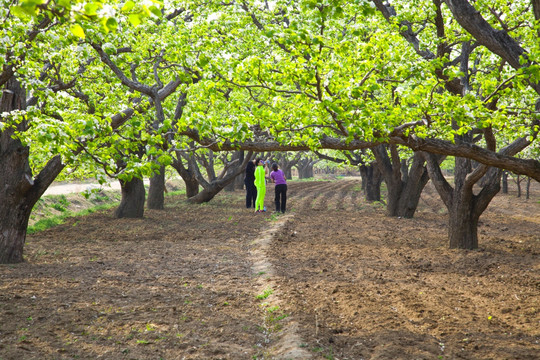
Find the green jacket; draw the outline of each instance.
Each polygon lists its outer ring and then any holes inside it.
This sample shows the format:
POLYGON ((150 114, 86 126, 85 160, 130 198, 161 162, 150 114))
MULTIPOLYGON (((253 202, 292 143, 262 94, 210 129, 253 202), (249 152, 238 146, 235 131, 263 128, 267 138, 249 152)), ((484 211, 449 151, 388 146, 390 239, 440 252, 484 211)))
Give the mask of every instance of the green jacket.
POLYGON ((264 166, 257 166, 255 172, 255 182, 254 182, 256 187, 265 187, 266 183, 265 182, 265 171, 264 166))

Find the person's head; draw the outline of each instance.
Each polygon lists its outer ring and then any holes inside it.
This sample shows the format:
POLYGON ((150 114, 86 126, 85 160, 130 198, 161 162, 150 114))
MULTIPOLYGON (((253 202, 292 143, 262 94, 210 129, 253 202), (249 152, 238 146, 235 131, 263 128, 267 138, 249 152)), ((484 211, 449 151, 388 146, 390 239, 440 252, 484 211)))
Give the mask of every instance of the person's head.
POLYGON ((257 158, 256 161, 256 165, 259 166, 264 166, 264 160, 261 158, 257 158))
POLYGON ((272 169, 273 171, 277 171, 278 169, 278 165, 277 163, 273 163, 272 165, 272 169))

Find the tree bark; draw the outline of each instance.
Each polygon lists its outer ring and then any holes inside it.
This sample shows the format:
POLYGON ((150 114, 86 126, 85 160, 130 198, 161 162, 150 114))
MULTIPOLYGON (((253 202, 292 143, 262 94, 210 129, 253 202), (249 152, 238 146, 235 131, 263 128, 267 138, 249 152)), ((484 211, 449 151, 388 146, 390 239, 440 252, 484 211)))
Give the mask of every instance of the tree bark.
POLYGON ((284 173, 287 180, 292 180, 293 176, 292 175, 292 166, 285 168, 284 173))
MULTIPOLYGON (((191 198, 199 193, 199 183, 197 180, 192 164, 188 159, 187 164, 187 169, 183 163, 183 158, 179 151, 176 155, 176 157, 171 165, 179 174, 182 178, 185 184, 186 190, 186 197, 191 198)), ((192 156, 191 154, 187 156, 192 156)))
POLYGON ((314 160, 310 158, 303 158, 298 161, 296 165, 299 175, 299 179, 303 179, 312 178, 313 176, 313 168, 314 164, 318 162, 320 160, 314 160))
POLYGON ((421 193, 429 179, 427 170, 424 165, 424 159, 421 153, 415 152, 413 156, 413 161, 409 170, 407 165, 401 160, 396 146, 392 145, 389 146, 390 156, 389 156, 385 145, 380 145, 372 149, 377 161, 377 164, 387 186, 387 215, 394 217, 412 218, 417 208, 421 193))
POLYGON ((448 231, 450 248, 469 249, 474 249, 478 248, 478 239, 477 232, 478 222, 480 214, 475 212, 469 197, 455 199, 453 203, 454 205, 449 209, 449 227, 448 231))
POLYGON ((124 181, 120 180, 122 198, 119 206, 113 215, 117 218, 142 218, 144 215, 145 191, 143 180, 138 178, 134 178, 129 181, 124 181))
POLYGON ((414 215, 418 206, 419 201, 422 192, 429 179, 427 168, 424 165, 423 155, 415 153, 411 167, 408 174, 407 180, 402 190, 402 193, 398 201, 396 213, 398 217, 409 218, 413 218, 414 215))
POLYGON ((382 181, 382 177, 380 172, 376 164, 373 163, 368 165, 361 165, 359 168, 362 181, 362 189, 364 192, 366 200, 370 202, 381 201, 381 194, 380 189, 382 181))
MULTIPOLYGON (((237 175, 231 183, 226 186, 225 186, 224 190, 232 192, 238 189, 239 190, 243 189, 244 184, 243 177, 243 173, 242 173, 238 175, 237 175)), ((242 163, 244 159, 244 151, 239 151, 235 154, 241 163, 242 163)))
POLYGON ((159 173, 154 174, 150 179, 149 194, 148 192, 147 206, 149 209, 162 210, 164 209, 165 177, 165 167, 161 166, 159 173))
POLYGON ((285 153, 278 153, 276 157, 278 162, 281 169, 284 173, 286 179, 288 180, 292 180, 293 176, 292 175, 292 168, 297 165, 297 164, 301 157, 301 153, 297 152, 294 157, 290 160, 288 153, 284 152, 285 153))
POLYGON ((471 250, 478 248, 478 239, 477 230, 479 218, 500 189, 500 181, 502 170, 481 165, 473 171, 470 160, 462 158, 456 158, 454 181, 454 188, 447 182, 442 173, 436 155, 424 153, 430 177, 448 210, 448 225, 449 248, 467 249, 471 250), (484 175, 484 185, 479 193, 475 195, 472 188, 484 175))
MULTIPOLYGON (((21 143, 18 139, 13 136, 15 131, 26 131, 27 121, 23 120, 14 127, 5 127, 0 133, 0 259, 0 263, 19 263, 23 261, 23 249, 26 237, 29 218, 33 207, 48 187, 60 173, 64 167, 59 156, 53 157, 44 167, 38 175, 34 178, 29 165, 29 148, 21 143)), ((15 110, 25 110, 26 92, 15 78, 11 77, 6 83, 0 99, 0 118, 2 113, 9 113, 15 110)))
POLYGON ((234 162, 235 165, 229 166, 226 172, 217 177, 213 177, 213 180, 209 182, 205 180, 195 162, 194 158, 189 160, 193 163, 193 167, 195 170, 197 180, 204 189, 196 195, 188 199, 188 202, 200 204, 211 200, 222 190, 229 184, 234 181, 237 176, 243 174, 245 170, 248 161, 250 161, 253 153, 250 151, 240 164, 238 157, 234 162))
POLYGON ((232 177, 229 181, 221 182, 217 182, 217 181, 210 183, 210 185, 205 188, 196 195, 188 199, 188 202, 198 204, 200 204, 211 201, 218 193, 224 189, 224 187, 234 180, 232 177))
MULTIPOLYGON (((515 173, 529 176, 540 182, 540 161, 533 159, 523 159, 503 154, 471 144, 456 144, 450 141, 432 138, 421 138, 414 135, 406 135, 399 131, 393 131, 387 143, 406 146, 415 151, 424 151, 447 156, 457 156, 473 159, 483 164, 509 170, 515 173)), ((247 140, 242 142, 226 141, 222 143, 212 138, 202 138, 196 129, 181 131, 180 135, 185 135, 211 150, 219 151, 245 150, 258 152, 265 151, 308 151, 312 149, 306 144, 282 144, 273 140, 257 141, 247 140)), ((320 149, 351 150, 368 149, 381 144, 381 142, 367 142, 359 140, 346 141, 342 138, 326 137, 320 139, 320 149)), ((522 149, 529 145, 523 144, 522 149)))
POLYGON ((508 194, 508 173, 507 171, 503 171, 502 178, 502 193, 507 194, 508 194))
POLYGON ((531 178, 529 177, 527 177, 526 190, 526 198, 527 200, 530 199, 530 190, 531 178))
POLYGON ((196 196, 200 191, 200 187, 198 182, 195 178, 191 177, 184 180, 186 188, 186 197, 189 198, 196 196))

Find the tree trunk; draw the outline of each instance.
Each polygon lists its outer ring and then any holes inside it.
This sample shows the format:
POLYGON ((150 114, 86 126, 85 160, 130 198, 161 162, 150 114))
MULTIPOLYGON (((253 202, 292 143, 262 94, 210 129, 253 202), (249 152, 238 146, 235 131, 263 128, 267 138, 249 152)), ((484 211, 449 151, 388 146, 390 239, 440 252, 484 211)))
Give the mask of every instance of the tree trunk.
POLYGON ((3 202, 0 214, 2 217, 2 223, 0 226, 0 264, 13 263, 18 263, 23 261, 23 248, 26 236, 28 222, 32 206, 18 199, 10 199, 13 201, 18 202, 16 206, 11 206, 9 203, 3 202), (7 213, 4 211, 9 206, 10 208, 7 213))
POLYGON ((503 171, 502 178, 502 193, 507 194, 508 194, 508 173, 507 171, 503 171))
POLYGON ((236 176, 231 183, 230 183, 223 189, 228 192, 233 192, 236 190, 242 190, 244 185, 243 178, 244 177, 243 174, 239 174, 241 175, 236 176))
POLYGON ((424 159, 422 154, 415 152, 413 156, 413 161, 409 170, 405 162, 401 160, 396 145, 389 145, 390 155, 389 157, 386 145, 380 145, 372 149, 377 161, 377 165, 387 186, 387 215, 394 217, 412 218, 417 208, 421 194, 429 178, 427 170, 424 165, 424 159))
POLYGON ((143 180, 138 178, 134 178, 129 181, 124 181, 120 180, 122 199, 120 204, 113 215, 117 218, 142 218, 144 214, 145 190, 143 180))
POLYGON ((197 182, 196 178, 190 178, 192 177, 184 179, 184 180, 186 188, 186 198, 190 198, 197 195, 198 194, 200 190, 198 180, 197 182))
POLYGON ((162 210, 164 209, 164 204, 165 182, 165 167, 161 166, 159 173, 154 174, 150 179, 149 194, 148 192, 147 206, 149 209, 162 210))
POLYGON ((478 248, 478 242, 477 231, 479 216, 482 214, 475 211, 474 202, 472 201, 472 191, 465 191, 460 194, 455 194, 459 196, 453 199, 453 203, 448 209, 448 222, 449 226, 448 230, 449 242, 449 248, 474 249, 478 248))
POLYGON ((359 167, 360 173, 362 180, 362 188, 364 192, 366 200, 370 202, 381 201, 380 188, 382 181, 382 177, 377 165, 373 163, 369 165, 362 165, 359 167))
POLYGON ((284 173, 287 180, 292 180, 292 166, 290 167, 285 168, 284 173))
MULTIPOLYGON (((27 128, 27 123, 24 119, 13 128, 5 127, 0 133, 0 263, 19 263, 23 261, 23 249, 26 237, 29 218, 33 207, 49 186, 60 173, 64 167, 59 156, 54 156, 34 179, 29 164, 29 148, 21 143, 17 138, 13 137, 15 131, 25 132, 27 128)), ((25 110, 26 91, 14 77, 7 81, 0 98, 0 121, 3 113, 9 113, 15 110, 25 110)))
POLYGON ((518 174, 516 179, 517 189, 517 197, 520 198, 521 196, 521 178, 519 174, 518 174))
POLYGON ((397 151, 397 147, 393 146, 390 149, 392 159, 388 155, 386 145, 379 145, 371 149, 375 157, 377 165, 386 184, 387 190, 386 203, 387 211, 387 215, 393 217, 397 216, 397 210, 399 198, 401 195, 404 184, 403 183, 401 173, 401 161, 397 151))
MULTIPOLYGON (((416 152, 413 157, 413 162, 407 176, 404 177, 406 180, 399 199, 397 205, 396 213, 398 217, 409 218, 413 218, 417 208, 423 190, 429 180, 429 177, 427 169, 424 165, 424 160, 422 155, 416 152)), ((406 166, 403 170, 407 172, 406 166)))
POLYGON ((443 176, 436 155, 424 153, 430 177, 448 210, 449 221, 448 232, 450 248, 467 249, 478 249, 478 241, 477 228, 479 218, 500 189, 501 170, 481 165, 473 171, 470 160, 456 157, 455 164, 454 188, 449 184, 443 176), (484 185, 478 195, 474 195, 473 186, 483 177, 484 185))
POLYGON ((530 199, 530 190, 531 178, 529 177, 527 177, 526 194, 526 198, 527 200, 530 199))
POLYGON ((191 162, 187 161, 187 169, 183 163, 181 154, 178 152, 176 155, 177 157, 171 165, 178 173, 182 178, 185 184, 186 190, 186 197, 191 198, 199 193, 199 183, 197 180, 194 169, 192 167, 191 162))
MULTIPOLYGON (((233 182, 233 188, 236 190, 243 190, 244 186, 244 174, 245 168, 244 166, 242 173, 236 176, 233 182)), ((244 151, 239 151, 239 161, 244 164, 245 153, 244 151)))
MULTIPOLYGON (((205 202, 209 202, 211 200, 221 191, 228 185, 234 181, 236 176, 229 176, 222 179, 216 179, 209 183, 205 184, 202 191, 192 197, 188 198, 188 202, 193 203, 200 204, 205 202)), ((243 168, 238 171, 243 172, 243 168)))
POLYGON ((296 153, 294 157, 291 160, 288 156, 288 153, 279 153, 277 154, 278 158, 278 162, 281 169, 284 173, 286 179, 291 181, 293 177, 292 172, 292 168, 297 165, 297 164, 301 157, 301 153, 296 153))
MULTIPOLYGON (((229 184, 228 181, 224 186, 224 183, 213 182, 209 184, 211 185, 205 188, 196 195, 187 199, 191 203, 200 204, 211 201, 219 192, 223 190, 225 186, 229 184)), ((231 179, 230 182, 231 182, 235 179, 231 179)))
POLYGON ((227 170, 226 172, 218 177, 213 177, 213 181, 209 182, 204 179, 196 163, 194 157, 190 159, 196 175, 197 181, 203 186, 203 190, 193 197, 188 198, 188 202, 200 204, 211 200, 222 190, 228 185, 234 181, 236 177, 243 174, 246 168, 247 162, 251 160, 253 154, 250 150, 241 163, 238 158, 233 163, 227 170))
MULTIPOLYGON (((226 191, 232 192, 238 189, 239 190, 243 189, 244 182, 243 179, 243 175, 242 173, 238 175, 237 175, 231 183, 227 185, 224 189, 226 191)), ((240 162, 243 162, 244 158, 244 151, 238 151, 233 158, 238 158, 240 162)))
POLYGON ((244 176, 242 173, 235 178, 234 185, 236 190, 243 190, 244 188, 244 176))
POLYGON ((313 176, 313 167, 316 162, 309 158, 305 158, 298 161, 297 166, 296 164, 298 171, 299 179, 303 179, 312 178, 313 176))

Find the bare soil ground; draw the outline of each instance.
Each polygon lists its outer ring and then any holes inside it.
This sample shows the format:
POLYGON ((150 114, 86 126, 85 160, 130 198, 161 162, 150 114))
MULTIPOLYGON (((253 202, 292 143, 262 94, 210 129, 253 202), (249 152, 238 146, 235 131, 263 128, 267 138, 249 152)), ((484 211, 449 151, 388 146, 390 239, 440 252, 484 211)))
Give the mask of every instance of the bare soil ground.
MULTIPOLYGON (((517 198, 515 191, 497 196, 481 219, 479 230, 480 249, 474 251, 448 250, 445 209, 430 184, 424 193, 415 219, 385 218, 383 205, 364 202, 358 178, 334 181, 290 182, 288 215, 256 214, 244 208, 243 192, 223 193, 206 205, 187 205, 182 197, 167 197, 166 211, 146 211, 144 219, 112 219, 112 210, 69 220, 63 225, 27 237, 25 264, 0 265, 0 359, 336 359, 540 359, 540 184, 534 182, 531 199, 517 198)), ((268 187, 266 205, 272 209, 273 187, 268 187)))

